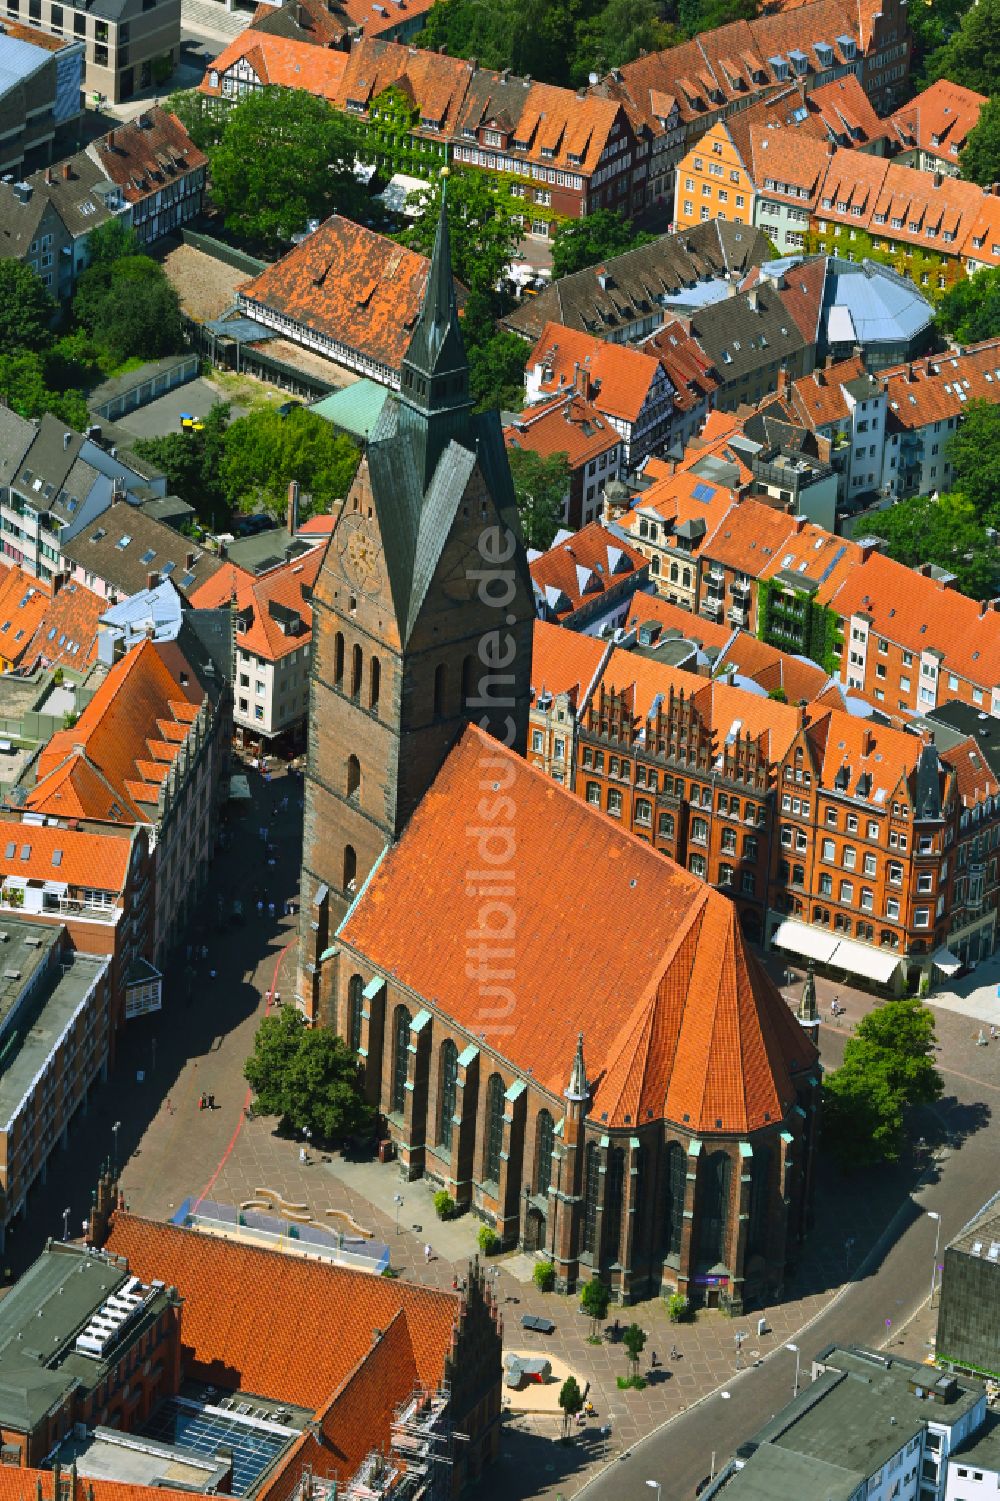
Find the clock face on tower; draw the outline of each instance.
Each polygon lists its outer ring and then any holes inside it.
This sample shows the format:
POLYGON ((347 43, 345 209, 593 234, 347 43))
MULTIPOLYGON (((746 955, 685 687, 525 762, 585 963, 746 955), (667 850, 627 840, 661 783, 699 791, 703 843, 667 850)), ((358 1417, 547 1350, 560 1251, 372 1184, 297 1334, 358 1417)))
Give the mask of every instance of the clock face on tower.
POLYGON ((348 516, 342 522, 339 531, 339 547, 341 560, 346 576, 360 592, 377 592, 379 586, 378 577, 378 547, 359 516, 348 516))

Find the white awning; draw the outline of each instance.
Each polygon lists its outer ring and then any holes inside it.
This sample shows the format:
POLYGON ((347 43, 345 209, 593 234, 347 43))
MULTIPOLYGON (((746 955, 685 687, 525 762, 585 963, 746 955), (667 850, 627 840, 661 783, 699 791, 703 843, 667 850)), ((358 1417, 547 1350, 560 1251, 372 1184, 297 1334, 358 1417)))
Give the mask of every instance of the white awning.
POLYGON ((43 892, 51 895, 64 896, 68 890, 68 884, 65 882, 49 881, 44 881, 42 885, 43 892))
POLYGON ((946 976, 951 976, 957 973, 962 967, 962 963, 947 947, 943 946, 932 955, 932 964, 946 976))
POLYGON ((812 927, 795 919, 788 918, 782 921, 773 934, 772 943, 822 963, 829 962, 838 944, 838 937, 823 929, 812 927))
POLYGON ((830 961, 833 966, 873 980, 881 984, 888 984, 894 975, 900 963, 899 955, 889 950, 876 948, 848 939, 841 939, 830 961))
POLYGON ((231 800, 237 800, 241 801, 250 800, 251 796, 249 781, 245 775, 237 774, 230 777, 229 796, 231 800))

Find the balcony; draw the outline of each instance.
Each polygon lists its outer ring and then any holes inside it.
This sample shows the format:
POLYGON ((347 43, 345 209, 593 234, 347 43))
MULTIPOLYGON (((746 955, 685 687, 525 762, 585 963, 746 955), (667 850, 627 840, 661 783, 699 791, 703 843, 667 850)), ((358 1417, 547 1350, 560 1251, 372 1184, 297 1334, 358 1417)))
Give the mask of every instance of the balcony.
POLYGON ((727 611, 727 620, 729 624, 741 628, 747 628, 749 624, 749 610, 747 606, 734 604, 727 611))
POLYGON ((721 596, 710 592, 704 596, 699 605, 699 614, 710 620, 718 622, 721 618, 724 606, 724 602, 721 596))
POLYGON ((751 584, 749 580, 735 579, 731 585, 730 591, 735 601, 740 599, 749 600, 751 593, 751 584))

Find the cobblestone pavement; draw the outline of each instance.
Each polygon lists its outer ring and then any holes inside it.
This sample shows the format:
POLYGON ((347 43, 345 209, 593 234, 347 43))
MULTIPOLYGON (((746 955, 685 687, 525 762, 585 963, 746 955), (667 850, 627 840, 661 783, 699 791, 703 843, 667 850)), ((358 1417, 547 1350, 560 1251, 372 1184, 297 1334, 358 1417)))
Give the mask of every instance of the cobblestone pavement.
MULTIPOLYGON (((390 1247, 392 1264, 403 1276, 449 1288, 464 1274, 475 1249, 475 1219, 438 1223, 426 1184, 401 1184, 395 1165, 349 1162, 337 1156, 302 1166, 298 1142, 277 1136, 269 1120, 244 1118, 249 1094, 241 1072, 269 992, 292 996, 295 916, 281 916, 286 900, 295 898, 299 856, 301 782, 277 777, 269 784, 250 772, 255 801, 217 861, 192 959, 198 979, 187 997, 178 966, 168 972, 164 1013, 130 1024, 122 1039, 115 1079, 76 1128, 70 1152, 55 1159, 47 1182, 33 1193, 27 1220, 16 1231, 7 1260, 15 1273, 36 1254, 46 1234, 60 1234, 65 1205, 78 1226, 101 1160, 112 1155, 117 1120, 126 1200, 133 1213, 168 1219, 189 1195, 239 1203, 264 1187, 308 1204, 318 1222, 328 1209, 345 1209, 390 1247), (246 927, 215 932, 215 897, 227 907, 238 894, 249 916, 246 927), (265 862, 262 825, 278 848, 274 865, 265 862), (202 1092, 215 1095, 215 1110, 197 1108, 202 1092), (402 1194, 397 1232, 395 1194, 402 1194)), ((510 1418, 505 1426, 502 1462, 484 1485, 482 1496, 572 1495, 596 1467, 783 1346, 823 1311, 891 1225, 891 1235, 920 1215, 918 1179, 931 1183, 947 1170, 948 1156, 989 1119, 989 1101, 1000 1093, 1000 1043, 979 1048, 967 1017, 941 1011, 938 1025, 947 1096, 922 1125, 930 1142, 899 1167, 849 1181, 827 1171, 818 1185, 816 1225, 780 1305, 765 1309, 767 1332, 757 1335, 758 1312, 737 1320, 709 1311, 680 1328, 670 1326, 659 1300, 612 1311, 603 1339, 592 1345, 576 1298, 542 1294, 531 1284, 529 1259, 514 1252, 492 1265, 510 1344, 552 1352, 586 1377, 597 1414, 570 1447, 556 1443, 557 1425, 551 1418, 510 1418), (616 1312, 620 1327, 634 1319, 647 1331, 645 1391, 620 1392, 616 1379, 625 1373, 624 1351, 613 1330, 616 1312), (552 1337, 523 1333, 519 1319, 526 1311, 545 1312, 557 1323, 552 1337), (977 1097, 972 1105, 959 1103, 953 1086, 960 1080, 977 1097)), ((821 1045, 825 1066, 837 1066, 849 1031, 874 1003, 868 995, 836 988, 847 1015, 830 1023, 827 1003, 835 988, 820 979, 821 1045)), ((928 1335, 916 1319, 901 1337, 918 1349, 928 1335)), ((794 984, 777 975, 790 997, 799 993, 801 973, 794 984)), ((899 1307, 913 1293, 900 1288, 899 1307)), ((942 1227, 953 1235, 961 1222, 942 1227)))

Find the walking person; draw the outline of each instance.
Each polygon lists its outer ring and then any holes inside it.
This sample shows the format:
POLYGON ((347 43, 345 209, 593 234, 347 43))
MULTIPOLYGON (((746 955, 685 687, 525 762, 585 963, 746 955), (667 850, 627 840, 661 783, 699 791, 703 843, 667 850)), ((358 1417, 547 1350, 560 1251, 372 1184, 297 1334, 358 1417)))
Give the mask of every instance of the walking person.
POLYGON ((425 1243, 424 1250, 425 1264, 429 1264, 432 1257, 432 1249, 429 1243, 425 1243))

